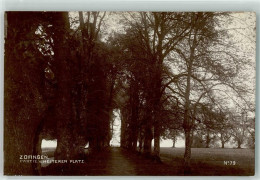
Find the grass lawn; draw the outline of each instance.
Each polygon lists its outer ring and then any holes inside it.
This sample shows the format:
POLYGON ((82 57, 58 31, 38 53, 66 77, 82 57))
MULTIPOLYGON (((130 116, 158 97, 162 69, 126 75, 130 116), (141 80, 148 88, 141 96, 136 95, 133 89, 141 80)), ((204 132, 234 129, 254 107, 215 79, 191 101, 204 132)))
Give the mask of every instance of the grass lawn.
MULTIPOLYGON (((250 149, 240 149, 224 148, 226 149, 218 148, 192 148, 191 162, 192 168, 192 175, 254 175, 254 167, 255 163, 254 156, 254 150, 250 149), (232 161, 232 165, 228 162, 228 165, 224 163, 224 161, 232 161), (235 160, 235 165, 234 163, 235 160)), ((172 165, 176 168, 182 168, 184 151, 184 148, 167 148, 161 147, 161 153, 162 161, 172 165)))
MULTIPOLYGON (((112 154, 108 152, 103 153, 97 153, 96 157, 90 157, 83 166, 76 167, 80 169, 71 173, 79 173, 76 175, 124 175, 129 170, 129 175, 158 175, 162 176, 166 175, 183 176, 183 162, 184 148, 179 148, 161 147, 161 156, 162 164, 155 163, 153 160, 145 159, 142 155, 130 152, 124 150, 120 151, 112 151, 112 154), (114 170, 111 174, 111 169, 114 170), (123 163, 126 166, 122 166, 123 163)), ((192 148, 191 163, 191 174, 188 175, 197 176, 203 175, 206 176, 219 176, 217 175, 226 176, 250 176, 254 175, 254 150, 250 149, 235 149, 227 148, 223 149, 219 148, 192 148), (225 165, 224 161, 230 161, 225 165), (232 164, 229 163, 232 160, 232 164)), ((43 148, 42 154, 46 155, 50 158, 53 158, 55 148, 43 148)), ((115 150, 119 148, 111 148, 115 150)), ((46 168, 46 165, 42 166, 46 168)))

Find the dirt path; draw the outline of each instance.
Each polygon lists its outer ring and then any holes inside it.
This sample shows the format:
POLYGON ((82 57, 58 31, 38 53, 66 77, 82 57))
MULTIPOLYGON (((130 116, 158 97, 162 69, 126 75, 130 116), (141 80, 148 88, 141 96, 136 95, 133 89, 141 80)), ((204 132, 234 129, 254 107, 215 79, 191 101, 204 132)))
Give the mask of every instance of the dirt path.
POLYGON ((130 176, 141 175, 141 176, 145 175, 156 176, 161 175, 159 176, 168 175, 173 175, 180 174, 179 170, 172 167, 164 163, 158 163, 151 159, 143 157, 144 156, 137 153, 130 152, 121 148, 115 148, 115 147, 110 149, 110 152, 108 157, 106 169, 108 170, 106 175, 130 176))
POLYGON ((147 175, 151 176, 155 175, 176 175, 181 173, 177 169, 164 163, 158 163, 153 161, 152 159, 146 158, 139 154, 138 153, 130 152, 121 148, 113 147, 108 149, 101 152, 97 152, 86 158, 84 164, 52 164, 42 169, 44 175, 72 175, 77 176, 75 175, 88 176, 126 176, 147 175))
POLYGON ((109 159, 107 161, 108 174, 111 175, 136 175, 136 164, 133 163, 130 159, 130 157, 125 155, 120 148, 111 148, 110 153, 109 159))

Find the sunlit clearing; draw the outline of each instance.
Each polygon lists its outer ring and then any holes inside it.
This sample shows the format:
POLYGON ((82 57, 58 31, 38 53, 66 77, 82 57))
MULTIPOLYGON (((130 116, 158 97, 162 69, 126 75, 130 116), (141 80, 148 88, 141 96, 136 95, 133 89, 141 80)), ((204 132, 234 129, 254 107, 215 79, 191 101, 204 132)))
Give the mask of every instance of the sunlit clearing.
POLYGON ((47 140, 43 139, 41 144, 41 148, 56 148, 57 146, 57 140, 56 139, 54 140, 47 140))
POLYGON ((112 140, 110 141, 110 145, 113 146, 120 146, 120 142, 121 126, 120 111, 120 110, 117 109, 113 111, 114 116, 114 120, 113 127, 112 126, 113 131, 112 140))
MULTIPOLYGON (((173 141, 169 139, 165 139, 167 140, 161 140, 160 145, 160 147, 172 147, 173 145, 173 141)), ((185 141, 183 139, 179 138, 178 138, 175 144, 175 147, 178 148, 185 147, 185 141)))

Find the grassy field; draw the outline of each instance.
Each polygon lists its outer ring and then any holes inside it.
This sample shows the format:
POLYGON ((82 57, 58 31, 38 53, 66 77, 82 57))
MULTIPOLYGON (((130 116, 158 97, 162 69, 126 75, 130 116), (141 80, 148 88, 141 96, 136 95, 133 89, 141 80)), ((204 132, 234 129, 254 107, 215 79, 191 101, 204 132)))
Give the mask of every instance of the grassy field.
MULTIPOLYGON (((217 175, 226 176, 230 175, 235 176, 250 176, 254 175, 254 150, 250 149, 235 149, 227 148, 223 149, 219 148, 192 148, 191 165, 191 175, 197 176, 201 175, 208 176, 212 176, 217 175), (223 163, 227 162, 228 164, 223 163)), ((164 164, 159 164, 144 158, 138 154, 138 156, 133 153, 129 152, 130 153, 125 152, 125 157, 129 160, 131 165, 135 167, 135 174, 131 175, 174 175, 179 176, 186 175, 183 172, 183 162, 184 148, 179 148, 161 147, 161 159, 164 164)), ((104 174, 111 175, 106 171, 110 171, 111 165, 100 164, 100 157, 94 157, 94 160, 88 162, 85 166, 81 167, 83 172, 81 173, 89 172, 86 174, 99 175, 106 175, 104 174), (102 166, 108 166, 105 168, 102 166), (107 169, 105 172, 104 169, 107 169)), ((118 150, 113 153, 114 158, 112 157, 114 167, 121 167, 122 163, 118 162, 118 157, 122 157, 118 150)), ((54 153, 55 148, 44 148, 41 153, 48 156, 48 157, 53 159, 54 153)), ((111 159, 111 154, 107 153, 106 156, 101 154, 102 159, 111 159)), ((48 165, 43 165, 44 168, 48 165)))
POLYGON ((48 148, 42 148, 42 154, 49 157, 49 158, 54 157, 54 153, 56 148, 52 147, 48 148))
MULTIPOLYGON (((255 163, 254 156, 254 150, 250 149, 235 149, 227 148, 223 149, 219 148, 192 148, 191 162, 192 168, 192 175, 254 175, 254 167, 255 163), (225 165, 224 161, 232 161, 232 163, 228 162, 225 165)), ((166 163, 170 164, 176 168, 182 169, 184 150, 184 148, 161 148, 161 153, 162 161, 166 162, 166 163)))

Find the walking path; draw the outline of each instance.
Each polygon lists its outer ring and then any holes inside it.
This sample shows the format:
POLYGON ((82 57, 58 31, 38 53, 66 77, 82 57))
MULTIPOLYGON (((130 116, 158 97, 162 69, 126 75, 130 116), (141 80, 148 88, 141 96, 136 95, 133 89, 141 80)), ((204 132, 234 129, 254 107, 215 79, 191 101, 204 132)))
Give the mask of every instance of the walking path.
POLYGON ((130 162, 130 157, 125 155, 120 148, 111 148, 110 153, 110 154, 109 158, 107 162, 108 174, 111 175, 136 175, 136 166, 131 160, 130 162))
POLYGON ((66 175, 97 176, 127 176, 146 175, 150 176, 157 175, 175 175, 179 173, 173 167, 163 163, 159 163, 155 162, 151 159, 143 157, 143 156, 133 152, 128 151, 118 147, 113 147, 104 151, 95 153, 85 159, 85 163, 81 164, 66 164, 65 166, 61 164, 52 164, 42 169, 42 175, 66 175))
POLYGON ((108 170, 105 175, 115 175, 124 176, 145 175, 151 176, 156 175, 162 175, 160 176, 169 175, 174 175, 178 174, 177 169, 174 169, 173 167, 163 163, 158 163, 151 159, 143 157, 144 156, 133 152, 130 152, 121 148, 115 148, 115 147, 110 149, 108 158, 106 162, 106 169, 108 170))

